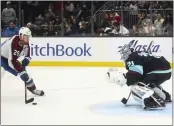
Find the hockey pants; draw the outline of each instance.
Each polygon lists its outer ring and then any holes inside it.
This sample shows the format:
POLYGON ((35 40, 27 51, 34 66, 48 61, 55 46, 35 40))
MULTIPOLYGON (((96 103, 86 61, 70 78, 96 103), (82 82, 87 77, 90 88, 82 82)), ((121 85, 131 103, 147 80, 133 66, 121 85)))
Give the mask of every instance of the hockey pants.
POLYGON ((18 72, 10 67, 8 63, 8 59, 5 58, 1 56, 1 67, 2 67, 7 71, 15 76, 19 75, 18 74, 18 72))

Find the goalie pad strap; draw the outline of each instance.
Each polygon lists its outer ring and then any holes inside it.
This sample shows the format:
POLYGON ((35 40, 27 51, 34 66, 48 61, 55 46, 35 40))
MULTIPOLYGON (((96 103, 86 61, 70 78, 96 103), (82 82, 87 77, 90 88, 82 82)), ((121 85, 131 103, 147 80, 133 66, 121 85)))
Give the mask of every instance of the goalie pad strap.
POLYGON ((137 85, 133 85, 132 87, 131 85, 131 90, 133 98, 138 102, 141 103, 143 108, 145 107, 144 103, 144 99, 147 98, 148 98, 154 94, 154 91, 151 89, 145 88, 147 87, 137 85))

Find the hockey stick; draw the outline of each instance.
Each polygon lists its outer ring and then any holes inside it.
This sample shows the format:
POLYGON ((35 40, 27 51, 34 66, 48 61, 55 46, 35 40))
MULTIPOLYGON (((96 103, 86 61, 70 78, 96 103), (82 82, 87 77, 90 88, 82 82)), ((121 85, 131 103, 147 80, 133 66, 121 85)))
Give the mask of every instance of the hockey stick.
MULTIPOLYGON (((129 95, 127 99, 124 97, 121 101, 122 103, 126 105, 130 97, 132 92, 130 91, 129 95)), ((124 78, 126 79, 126 75, 123 73, 124 78)))
POLYGON ((127 99, 124 97, 121 101, 122 103, 126 105, 131 95, 131 90, 127 99))
POLYGON ((25 104, 26 104, 30 103, 34 101, 34 98, 31 98, 27 100, 27 89, 26 85, 24 85, 25 87, 25 104))
MULTIPOLYGON (((131 90, 127 99, 125 98, 122 99, 121 102, 126 105, 132 93, 131 90)), ((144 84, 144 83, 138 82, 144 86, 148 86, 144 84)))

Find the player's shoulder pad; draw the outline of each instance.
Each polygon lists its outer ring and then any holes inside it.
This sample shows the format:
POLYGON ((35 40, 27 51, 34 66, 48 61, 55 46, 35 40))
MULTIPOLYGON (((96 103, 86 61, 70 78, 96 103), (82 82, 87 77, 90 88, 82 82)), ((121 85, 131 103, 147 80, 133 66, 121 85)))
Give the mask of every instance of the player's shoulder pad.
POLYGON ((131 60, 136 59, 138 55, 138 52, 132 52, 129 56, 129 58, 127 59, 131 60))
POLYGON ((17 40, 20 41, 20 39, 18 35, 14 35, 16 36, 13 36, 13 40, 17 40))
POLYGON ((21 40, 20 39, 18 35, 16 35, 11 38, 9 39, 13 42, 11 43, 17 43, 21 40))

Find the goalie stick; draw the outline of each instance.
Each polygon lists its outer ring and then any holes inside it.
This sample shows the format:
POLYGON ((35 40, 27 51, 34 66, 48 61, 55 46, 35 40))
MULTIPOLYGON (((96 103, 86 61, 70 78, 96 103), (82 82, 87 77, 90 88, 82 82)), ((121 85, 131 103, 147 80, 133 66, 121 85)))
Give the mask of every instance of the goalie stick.
POLYGON ((131 95, 131 90, 127 99, 124 97, 121 101, 122 103, 126 105, 131 95))
MULTIPOLYGON (((130 91, 129 95, 127 99, 125 98, 126 97, 122 98, 121 102, 126 105, 130 97, 132 92, 130 91)), ((126 79, 126 75, 123 73, 124 78, 126 79)))

